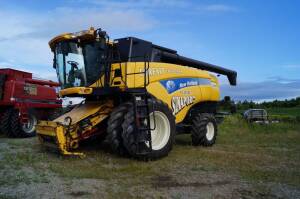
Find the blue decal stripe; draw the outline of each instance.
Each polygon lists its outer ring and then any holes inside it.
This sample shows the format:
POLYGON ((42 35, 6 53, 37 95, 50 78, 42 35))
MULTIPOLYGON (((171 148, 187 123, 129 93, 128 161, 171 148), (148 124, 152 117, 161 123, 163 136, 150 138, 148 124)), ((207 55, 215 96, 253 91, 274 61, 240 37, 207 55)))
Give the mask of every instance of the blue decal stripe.
POLYGON ((201 78, 179 78, 175 79, 161 80, 160 83, 165 87, 169 94, 174 92, 180 89, 192 86, 205 85, 210 85, 211 83, 209 79, 201 78))

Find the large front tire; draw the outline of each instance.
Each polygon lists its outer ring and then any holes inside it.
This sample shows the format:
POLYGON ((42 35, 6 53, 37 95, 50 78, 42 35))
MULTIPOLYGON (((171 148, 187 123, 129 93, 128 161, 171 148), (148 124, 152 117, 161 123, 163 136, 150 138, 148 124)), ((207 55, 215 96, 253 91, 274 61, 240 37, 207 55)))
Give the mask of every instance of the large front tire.
POLYGON ((123 133, 122 125, 124 121, 125 115, 130 107, 132 107, 132 103, 128 102, 127 102, 123 104, 122 104, 113 110, 108 120, 107 133, 107 137, 106 139, 109 144, 112 151, 112 152, 117 154, 121 156, 124 156, 128 154, 127 150, 123 144, 122 131, 123 133))
POLYGON ((196 145, 211 146, 215 143, 217 134, 217 123, 215 118, 213 114, 207 113, 199 113, 193 118, 192 123, 192 129, 191 134, 192 140, 192 144, 196 146, 196 145))
MULTIPOLYGON (((123 134, 122 134, 124 146, 126 147, 130 155, 136 158, 146 160, 152 160, 156 159, 161 158, 168 155, 172 148, 174 142, 176 131, 175 118, 172 112, 166 104, 159 100, 150 99, 149 102, 153 108, 151 108, 150 117, 150 127, 153 128, 154 126, 154 121, 155 119, 156 128, 151 131, 152 145, 152 150, 146 150, 149 152, 143 153, 137 150, 142 147, 137 145, 135 135, 136 124, 135 122, 133 105, 129 110, 125 116, 125 120, 122 125, 123 129, 123 134)), ((141 144, 143 148, 149 149, 149 144, 150 143, 146 142, 141 144)))

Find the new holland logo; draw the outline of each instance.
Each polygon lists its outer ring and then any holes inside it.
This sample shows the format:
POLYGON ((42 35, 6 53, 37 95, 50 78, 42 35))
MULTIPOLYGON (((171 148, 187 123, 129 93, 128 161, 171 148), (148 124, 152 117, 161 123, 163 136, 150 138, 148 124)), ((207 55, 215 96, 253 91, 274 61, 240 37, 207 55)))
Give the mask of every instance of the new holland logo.
POLYGON ((172 91, 176 89, 176 85, 174 81, 170 80, 169 79, 166 83, 166 87, 168 91, 172 91))
POLYGON ((195 100, 195 96, 185 96, 181 97, 177 96, 173 96, 175 97, 172 97, 171 104, 173 110, 173 114, 175 115, 181 110, 185 107, 189 105, 193 104, 194 100, 195 100))

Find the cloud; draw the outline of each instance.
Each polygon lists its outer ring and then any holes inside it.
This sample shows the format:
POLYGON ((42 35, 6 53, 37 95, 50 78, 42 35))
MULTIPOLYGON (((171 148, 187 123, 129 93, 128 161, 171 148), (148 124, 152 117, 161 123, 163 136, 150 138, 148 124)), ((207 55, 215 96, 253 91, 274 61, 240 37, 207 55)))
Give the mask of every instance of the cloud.
POLYGON ((300 64, 286 64, 288 65, 284 65, 281 67, 288 69, 300 69, 300 64))
POLYGON ((271 76, 266 79, 268 80, 275 81, 279 83, 289 83, 294 82, 299 80, 297 79, 286 78, 279 76, 271 76))
POLYGON ((0 10, 0 23, 1 27, 0 38, 0 42, 18 37, 29 37, 33 38, 40 37, 48 37, 67 31, 76 31, 89 28, 89 26, 102 27, 109 30, 116 31, 143 31, 148 30, 155 26, 157 22, 152 18, 143 12, 138 10, 128 9, 124 10, 107 7, 100 8, 84 7, 80 8, 64 7, 60 7, 44 13, 32 13, 28 11, 22 11, 18 13, 5 11, 0 10))
MULTIPOLYGON (((125 1, 117 0, 86 0, 88 1, 83 1, 93 4, 103 6, 111 8, 120 9, 118 8, 125 9, 133 9, 131 8, 138 9, 148 9, 167 8, 179 8, 186 7, 190 5, 190 1, 178 0, 150 0, 152 1, 146 0, 123 0, 125 1)), ((82 0, 78 1, 82 2, 82 0)))
POLYGON ((4 62, 0 62, 0 68, 11 68, 17 70, 19 70, 27 72, 32 73, 34 78, 48 80, 57 81, 57 77, 54 69, 49 67, 43 67, 33 68, 27 65, 25 65, 21 66, 16 64, 11 64, 14 62, 8 62, 10 63, 4 62))
POLYGON ((198 9, 203 10, 211 12, 235 12, 239 10, 235 7, 230 5, 222 4, 209 4, 211 5, 206 5, 198 7, 200 8, 198 9))
MULTIPOLYGON (((167 11, 180 12, 196 10, 195 4, 191 1, 177 0, 155 0, 151 1, 145 0, 127 0, 123 1, 119 0, 68 0, 65 7, 58 7, 44 11, 20 9, 17 6, 15 10, 8 10, 0 7, 0 63, 0 67, 10 67, 32 71, 42 77, 55 77, 55 72, 52 68, 52 56, 47 42, 53 37, 64 32, 73 32, 89 28, 91 26, 102 28, 113 35, 125 35, 148 33, 161 27, 170 27, 182 22, 175 20, 161 19, 153 12, 163 12, 167 11)), ((212 9, 211 5, 207 5, 205 9, 212 9)))
POLYGON ((240 82, 235 88, 225 84, 221 85, 221 91, 223 96, 230 95, 234 100, 238 101, 249 100, 257 101, 277 99, 284 99, 293 97, 300 96, 300 79, 288 79, 279 77, 275 77, 275 78, 260 82, 240 82))
POLYGON ((0 48, 0 56, 1 58, 7 60, 5 61, 11 65, 21 64, 30 65, 43 65, 43 66, 47 65, 47 62, 51 64, 49 57, 51 57, 51 53, 48 47, 48 41, 47 39, 23 38, 15 38, 13 41, 9 40, 4 41, 0 43, 1 47, 0 48))
POLYGON ((62 7, 58 8, 51 13, 52 16, 59 16, 54 20, 48 21, 51 28, 55 27, 54 28, 60 31, 66 29, 69 31, 77 31, 81 29, 86 29, 90 25, 97 27, 101 27, 109 31, 143 31, 148 30, 154 27, 157 23, 154 19, 149 16, 146 16, 142 11, 130 9, 124 10, 108 8, 109 7, 101 8, 72 8, 62 7))
POLYGON ((150 0, 152 1, 146 0, 93 0, 89 0, 85 1, 81 0, 77 0, 77 2, 83 2, 100 6, 103 6, 107 8, 118 9, 134 9, 146 11, 150 10, 152 11, 156 11, 161 9, 168 10, 168 12, 171 12, 175 10, 178 12, 177 8, 178 9, 186 9, 193 13, 197 10, 197 14, 199 11, 206 12, 234 12, 239 10, 238 8, 230 5, 224 4, 207 4, 199 5, 198 1, 197 3, 196 3, 190 0, 150 0))
POLYGON ((103 28, 109 32, 140 32, 147 31, 156 25, 156 21, 141 11, 130 9, 125 10, 115 9, 111 9, 107 7, 99 8, 91 8, 87 7, 79 8, 73 8, 61 7, 41 13, 23 10, 16 12, 14 11, 0 10, 0 24, 1 28, 0 35, 0 62, 5 63, 3 67, 7 66, 20 69, 31 70, 38 73, 42 77, 52 77, 56 74, 52 67, 52 55, 48 46, 48 41, 56 35, 65 32, 73 32, 89 28, 91 26, 103 28))
POLYGON ((29 24, 23 23, 27 21, 29 22, 30 21, 26 19, 28 15, 20 15, 17 13, 13 12, 9 12, 5 10, 1 10, 0 8, 0 23, 1 27, 0 36, 0 42, 3 41, 16 37, 16 36, 20 35, 20 33, 24 34, 29 33, 33 30, 32 29, 30 26, 30 22, 29 24))

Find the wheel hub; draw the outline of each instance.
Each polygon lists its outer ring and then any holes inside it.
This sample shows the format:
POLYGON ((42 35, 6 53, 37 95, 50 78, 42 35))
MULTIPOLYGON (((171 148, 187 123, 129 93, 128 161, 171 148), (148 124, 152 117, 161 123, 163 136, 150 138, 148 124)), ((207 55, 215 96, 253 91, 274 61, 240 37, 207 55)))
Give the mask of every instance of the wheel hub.
POLYGON ((213 139, 215 131, 214 124, 212 122, 208 122, 210 123, 207 123, 206 128, 206 132, 207 130, 206 134, 206 138, 210 141, 213 139))
POLYGON ((31 115, 29 115, 28 122, 27 122, 22 125, 22 129, 25 133, 29 133, 28 134, 33 132, 34 130, 35 132, 35 125, 37 124, 37 120, 36 120, 35 116, 31 115))
MULTIPOLYGON (((153 113, 150 114, 150 128, 154 130, 151 130, 152 149, 155 150, 159 150, 163 148, 168 143, 170 136, 171 132, 169 120, 165 114, 159 111, 155 111, 153 115, 153 113)), ((148 147, 149 145, 149 143, 145 143, 147 144, 148 147)))

